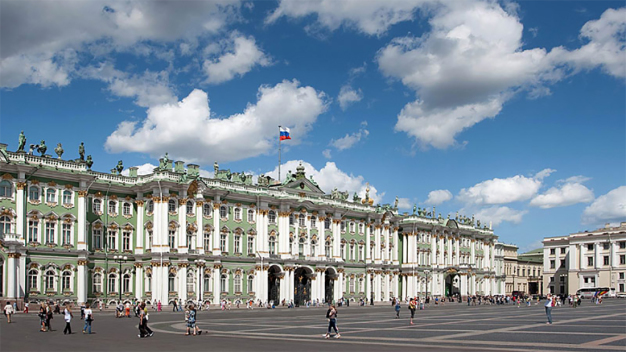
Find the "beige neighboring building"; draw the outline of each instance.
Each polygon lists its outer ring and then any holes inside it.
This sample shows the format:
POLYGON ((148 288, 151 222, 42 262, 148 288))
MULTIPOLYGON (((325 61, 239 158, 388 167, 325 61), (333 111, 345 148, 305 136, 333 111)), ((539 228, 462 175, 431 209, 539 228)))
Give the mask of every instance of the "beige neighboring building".
POLYGON ((530 295, 535 294, 542 294, 543 249, 538 249, 522 254, 517 254, 518 248, 516 245, 508 244, 502 244, 504 257, 505 290, 505 294, 510 295, 515 291, 530 295))
POLYGON ((571 234, 567 236, 550 237, 544 239, 543 258, 544 273, 543 277, 544 292, 559 294, 574 294, 579 288, 592 287, 607 287, 615 290, 617 294, 625 294, 626 256, 626 222, 621 222, 619 226, 613 227, 609 224, 600 229, 571 234))

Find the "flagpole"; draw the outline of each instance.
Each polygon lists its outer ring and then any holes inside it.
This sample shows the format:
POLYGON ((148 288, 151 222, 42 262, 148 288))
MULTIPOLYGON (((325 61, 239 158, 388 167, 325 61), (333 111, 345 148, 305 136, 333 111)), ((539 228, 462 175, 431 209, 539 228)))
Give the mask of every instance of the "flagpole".
POLYGON ((280 130, 281 126, 279 124, 279 147, 278 170, 278 180, 280 184, 280 178, 281 172, 280 167, 281 169, 281 145, 280 130))

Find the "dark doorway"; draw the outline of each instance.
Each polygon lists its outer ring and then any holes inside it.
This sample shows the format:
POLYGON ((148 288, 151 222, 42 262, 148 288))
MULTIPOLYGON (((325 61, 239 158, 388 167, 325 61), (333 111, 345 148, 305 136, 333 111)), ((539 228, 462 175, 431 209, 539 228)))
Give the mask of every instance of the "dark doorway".
POLYGON ((445 296, 447 297, 454 296, 458 296, 460 293, 460 278, 458 274, 448 274, 445 280, 445 296))
POLYGON ((528 293, 532 295, 533 294, 539 294, 539 286, 537 282, 529 282, 528 285, 528 293))
POLYGON ((277 306, 280 301, 280 277, 279 279, 280 268, 276 266, 272 266, 268 271, 268 302, 273 301, 277 306))
POLYGON ((297 306, 304 305, 306 301, 310 301, 311 281, 308 275, 310 270, 306 268, 298 268, 294 273, 294 304, 297 306))
POLYGON ((326 270, 325 273, 325 302, 328 303, 333 301, 334 297, 334 277, 337 275, 332 273, 331 274, 330 270, 326 270))

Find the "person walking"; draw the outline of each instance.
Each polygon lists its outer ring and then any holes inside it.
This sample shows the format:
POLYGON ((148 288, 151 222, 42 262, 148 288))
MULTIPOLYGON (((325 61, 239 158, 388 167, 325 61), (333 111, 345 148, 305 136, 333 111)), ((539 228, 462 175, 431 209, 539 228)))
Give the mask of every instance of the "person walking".
POLYGON ((128 300, 125 304, 125 315, 127 318, 131 318, 130 313, 131 308, 131 304, 128 300))
POLYGON ((413 321, 415 312, 416 310, 416 304, 414 299, 412 297, 409 302, 408 309, 409 309, 411 314, 410 321, 410 325, 414 325, 413 321))
POLYGON ((555 301, 554 297, 550 294, 547 295, 547 300, 545 304, 545 308, 547 319, 547 323, 545 324, 551 325, 552 323, 552 309, 555 305, 555 301))
POLYGON ((148 335, 146 336, 152 337, 154 333, 153 332, 150 328, 149 329, 148 322, 149 318, 148 309, 144 301, 141 303, 140 312, 140 320, 143 326, 144 333, 148 335))
POLYGON ((201 329, 200 331, 196 323, 197 316, 197 312, 193 303, 187 309, 186 316, 187 330, 185 335, 189 336, 187 335, 193 334, 194 336, 202 334, 201 333, 201 329))
POLYGON ((47 330, 46 331, 47 323, 46 325, 47 320, 46 305, 47 304, 43 303, 40 305, 40 309, 38 315, 40 319, 40 331, 42 332, 46 332, 47 330))
POLYGON ((335 330, 335 334, 334 338, 340 338, 341 336, 338 330, 336 322, 337 316, 337 311, 335 306, 331 305, 326 314, 327 319, 328 317, 329 324, 327 333, 324 336, 327 340, 330 336, 331 330, 331 328, 335 330))
POLYGON ((53 318, 53 308, 51 307, 52 301, 51 303, 46 305, 46 322, 47 330, 50 331, 54 331, 51 327, 51 321, 53 318))
POLYGON ((86 333, 91 334, 92 323, 94 319, 93 318, 93 312, 91 308, 89 303, 86 304, 85 315, 85 324, 82 332, 83 332, 84 335, 86 333))
POLYGON ((7 322, 10 323, 11 323, 11 318, 14 313, 14 309, 12 305, 11 304, 8 300, 4 308, 4 313, 7 318, 7 322))
POLYGON ((64 331, 64 335, 67 334, 72 334, 71 325, 71 319, 73 316, 69 303, 65 306, 64 313, 64 319, 66 323, 66 325, 64 331))
POLYGON ((396 319, 399 319, 400 310, 401 308, 400 301, 398 298, 395 303, 396 319))

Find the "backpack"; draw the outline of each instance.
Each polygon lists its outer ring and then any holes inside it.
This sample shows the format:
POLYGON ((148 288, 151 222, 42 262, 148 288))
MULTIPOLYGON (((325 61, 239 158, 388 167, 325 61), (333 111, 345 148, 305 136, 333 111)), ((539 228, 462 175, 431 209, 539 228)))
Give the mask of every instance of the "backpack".
POLYGON ((326 316, 326 318, 330 318, 330 314, 331 310, 330 307, 327 311, 326 316))

